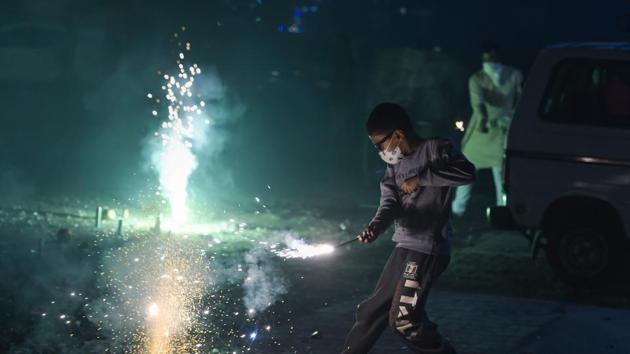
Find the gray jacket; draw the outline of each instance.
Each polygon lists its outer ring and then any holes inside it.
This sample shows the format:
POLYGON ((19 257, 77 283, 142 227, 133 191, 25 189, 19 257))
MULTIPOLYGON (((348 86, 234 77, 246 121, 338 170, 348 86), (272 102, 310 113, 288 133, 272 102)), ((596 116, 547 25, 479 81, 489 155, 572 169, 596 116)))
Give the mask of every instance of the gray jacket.
POLYGON ((448 140, 438 139, 423 140, 413 153, 404 157, 397 165, 388 165, 386 173, 380 185, 381 193, 380 204, 375 216, 368 226, 378 234, 383 233, 394 221, 395 227, 393 239, 397 246, 428 254, 450 254, 452 231, 450 221, 452 197, 454 193, 454 187, 472 183, 475 179, 475 166, 460 153, 456 151, 448 140), (405 194, 399 189, 406 179, 419 178, 420 188, 413 193, 405 194))

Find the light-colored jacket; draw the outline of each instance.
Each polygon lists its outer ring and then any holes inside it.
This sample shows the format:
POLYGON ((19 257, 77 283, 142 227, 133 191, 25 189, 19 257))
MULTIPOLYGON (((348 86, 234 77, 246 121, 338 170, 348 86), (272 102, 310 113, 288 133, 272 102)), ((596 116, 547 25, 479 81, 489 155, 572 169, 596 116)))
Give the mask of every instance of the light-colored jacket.
POLYGON ((500 167, 502 163, 507 132, 515 109, 516 103, 520 94, 523 80, 523 76, 518 69, 508 66, 504 66, 498 84, 493 83, 491 79, 482 69, 472 75, 468 81, 472 109, 473 113, 462 141, 462 150, 465 156, 479 169, 485 168, 500 167), (480 103, 485 105, 488 115, 488 126, 489 130, 486 134, 479 131, 482 117, 479 107, 480 103))

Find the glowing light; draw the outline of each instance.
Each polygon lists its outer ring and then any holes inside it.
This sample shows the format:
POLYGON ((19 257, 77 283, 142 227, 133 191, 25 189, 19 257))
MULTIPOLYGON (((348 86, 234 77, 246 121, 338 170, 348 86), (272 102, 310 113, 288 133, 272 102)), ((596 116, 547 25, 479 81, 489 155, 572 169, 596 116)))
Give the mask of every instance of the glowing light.
POLYGON ((117 214, 115 210, 109 209, 104 213, 107 215, 105 215, 107 219, 112 220, 116 219, 117 214))
POLYGON ((252 331, 254 332, 250 333, 249 337, 251 340, 255 340, 258 334, 256 331, 252 331))
POLYGON ((464 122, 462 121, 456 121, 455 124, 455 129, 459 131, 463 132, 465 131, 464 122))
POLYGON ((148 310, 147 312, 150 317, 154 317, 158 315, 159 309, 157 304, 155 303, 151 303, 149 306, 148 310))

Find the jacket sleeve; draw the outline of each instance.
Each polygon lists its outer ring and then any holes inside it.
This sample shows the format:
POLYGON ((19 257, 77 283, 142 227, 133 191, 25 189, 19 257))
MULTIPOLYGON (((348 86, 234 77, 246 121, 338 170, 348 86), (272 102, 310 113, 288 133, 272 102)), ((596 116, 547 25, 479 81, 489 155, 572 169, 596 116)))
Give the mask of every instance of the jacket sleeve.
POLYGON ((378 235, 385 231, 391 224, 398 215, 400 211, 400 203, 398 191, 392 169, 388 167, 385 175, 380 183, 380 189, 381 193, 379 206, 373 219, 369 224, 369 227, 378 235))
POLYGON ((473 183, 476 178, 475 166, 465 158, 461 152, 455 150, 451 143, 446 140, 431 140, 426 143, 432 144, 428 147, 430 154, 427 164, 418 176, 421 186, 459 186, 473 183))

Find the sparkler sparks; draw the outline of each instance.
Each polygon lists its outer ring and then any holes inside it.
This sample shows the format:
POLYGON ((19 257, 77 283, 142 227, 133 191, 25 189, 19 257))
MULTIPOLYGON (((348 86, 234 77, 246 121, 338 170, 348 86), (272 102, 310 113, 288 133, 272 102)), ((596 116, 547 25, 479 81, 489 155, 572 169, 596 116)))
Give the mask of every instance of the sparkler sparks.
POLYGON ((323 255, 327 255, 333 253, 335 249, 334 246, 328 244, 312 245, 307 244, 300 240, 296 240, 296 242, 292 242, 287 249, 279 250, 273 250, 273 253, 280 257, 289 259, 294 258, 300 258, 304 259, 323 255))

